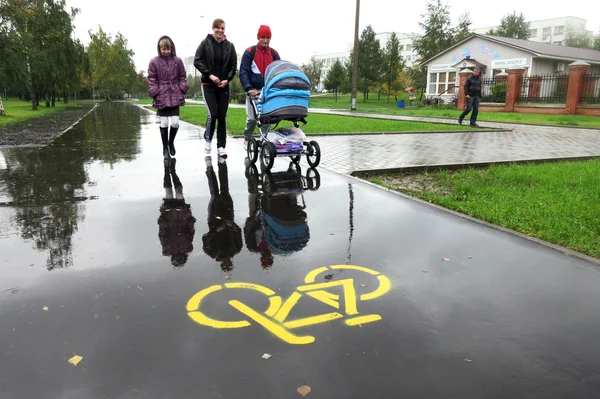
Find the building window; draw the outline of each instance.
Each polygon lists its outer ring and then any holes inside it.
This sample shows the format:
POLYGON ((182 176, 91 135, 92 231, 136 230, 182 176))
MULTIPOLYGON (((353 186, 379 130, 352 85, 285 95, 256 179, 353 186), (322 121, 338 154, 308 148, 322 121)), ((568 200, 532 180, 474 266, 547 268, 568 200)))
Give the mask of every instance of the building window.
POLYGON ((407 44, 406 47, 406 51, 412 51, 412 46, 411 44, 407 44))
POLYGON ((399 47, 399 51, 404 51, 404 45, 400 45, 399 47))
POLYGON ((455 92, 457 72, 440 72, 438 73, 430 73, 430 78, 428 94, 454 94, 455 92))
POLYGON ((554 35, 563 35, 564 31, 564 26, 556 26, 554 29, 554 35))
POLYGON ((543 39, 547 38, 551 33, 551 28, 549 27, 545 28, 543 28, 543 39))
POLYGON ((537 29, 531 29, 529 33, 529 37, 532 38, 537 37, 537 29))

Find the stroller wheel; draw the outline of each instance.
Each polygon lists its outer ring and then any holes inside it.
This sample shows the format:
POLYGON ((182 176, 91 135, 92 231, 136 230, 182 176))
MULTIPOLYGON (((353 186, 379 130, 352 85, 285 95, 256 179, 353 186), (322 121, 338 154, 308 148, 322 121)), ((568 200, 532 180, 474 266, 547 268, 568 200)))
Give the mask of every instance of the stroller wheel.
POLYGON ((266 141, 263 144, 261 152, 261 163, 265 170, 269 170, 272 168, 276 155, 276 149, 273 143, 266 141))
POLYGON ((275 192, 276 188, 274 180, 272 175, 270 172, 266 172, 263 176, 262 187, 263 192, 266 194, 271 194, 274 190, 275 192))
POLYGON ((246 150, 247 152, 247 156, 251 163, 255 163, 257 161, 259 153, 258 148, 258 143, 256 139, 255 138, 251 138, 248 143, 246 150))
POLYGON ((320 163, 321 153, 319 145, 316 141, 313 140, 308 143, 307 154, 306 153, 307 159, 307 161, 312 168, 316 168, 319 164, 320 163))

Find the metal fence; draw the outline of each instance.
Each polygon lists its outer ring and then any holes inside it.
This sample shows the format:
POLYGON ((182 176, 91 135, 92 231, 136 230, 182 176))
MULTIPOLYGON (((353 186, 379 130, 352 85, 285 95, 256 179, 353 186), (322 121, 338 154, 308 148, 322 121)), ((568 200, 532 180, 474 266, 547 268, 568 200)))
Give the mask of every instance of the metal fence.
POLYGON ((583 103, 600 103, 600 71, 592 74, 586 74, 583 81, 583 91, 581 101, 583 103))
POLYGON ((507 79, 489 78, 485 78, 481 80, 481 101, 484 102, 500 103, 504 104, 506 99, 507 85, 507 79))
POLYGON ((550 74, 538 75, 521 78, 521 91, 518 100, 520 102, 535 102, 558 103, 565 103, 566 101, 568 82, 569 78, 567 74, 556 75, 550 74))

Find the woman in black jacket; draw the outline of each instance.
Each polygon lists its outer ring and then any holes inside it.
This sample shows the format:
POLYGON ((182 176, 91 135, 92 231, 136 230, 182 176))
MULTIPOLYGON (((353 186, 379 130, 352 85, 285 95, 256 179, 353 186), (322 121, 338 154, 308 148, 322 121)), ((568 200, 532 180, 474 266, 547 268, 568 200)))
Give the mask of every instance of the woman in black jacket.
POLYGON ((194 62, 195 67, 202 73, 201 81, 203 98, 208 112, 205 134, 205 154, 211 154, 211 142, 214 135, 215 127, 217 128, 217 150, 220 157, 226 158, 226 117, 230 99, 230 87, 229 83, 237 73, 237 56, 234 45, 226 39, 224 32, 226 23, 221 19, 214 19, 212 27, 214 34, 209 34, 200 44, 196 51, 194 62))

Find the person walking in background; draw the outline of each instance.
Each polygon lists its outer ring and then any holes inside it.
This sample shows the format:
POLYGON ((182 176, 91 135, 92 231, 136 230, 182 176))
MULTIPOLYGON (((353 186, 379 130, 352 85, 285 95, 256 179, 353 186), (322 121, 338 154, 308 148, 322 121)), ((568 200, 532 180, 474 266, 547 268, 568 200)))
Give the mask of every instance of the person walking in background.
POLYGON ((158 55, 150 61, 148 69, 149 95, 153 100, 152 106, 157 109, 157 114, 160 118, 160 130, 163 147, 163 155, 164 159, 170 159, 171 156, 175 156, 176 152, 174 145, 174 141, 179 128, 179 107, 185 105, 185 95, 189 89, 186 77, 185 67, 183 61, 176 55, 176 51, 174 43, 169 36, 162 36, 159 40, 157 47, 158 55), (170 131, 169 128, 169 118, 170 120, 170 131))
POLYGON ((472 75, 467 78, 464 87, 464 92, 467 99, 467 108, 460 114, 458 121, 462 126, 463 119, 472 111, 470 119, 470 127, 479 127, 476 122, 478 116, 481 93, 481 87, 480 68, 475 67, 472 75))
MULTIPOLYGON (((273 61, 280 60, 278 52, 270 46, 271 36, 272 36, 270 27, 265 25, 261 25, 257 33, 258 43, 246 49, 242 57, 240 68, 240 82, 243 88, 250 96, 254 97, 258 96, 264 85, 264 78, 266 69, 273 61)), ((246 114, 247 112, 246 126, 244 131, 245 149, 257 125, 251 98, 246 97, 246 114)), ((261 128, 265 134, 269 132, 270 125, 263 125, 261 128)))
POLYGON ((212 26, 213 34, 208 34, 198 47, 195 54, 194 65, 202 74, 201 81, 203 98, 208 114, 205 130, 205 154, 211 154, 211 144, 216 127, 217 133, 217 148, 218 156, 226 159, 226 121, 230 98, 230 87, 229 82, 235 77, 237 70, 237 56, 234 45, 225 38, 225 22, 221 19, 215 19, 212 26))

